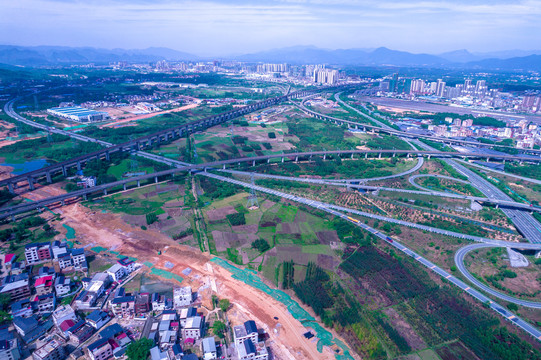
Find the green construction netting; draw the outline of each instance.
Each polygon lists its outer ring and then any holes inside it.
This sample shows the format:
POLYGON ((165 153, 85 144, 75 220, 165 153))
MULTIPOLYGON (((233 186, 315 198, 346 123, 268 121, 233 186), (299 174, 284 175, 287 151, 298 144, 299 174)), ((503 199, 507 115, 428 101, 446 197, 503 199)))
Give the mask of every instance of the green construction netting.
POLYGON ((100 253, 106 251, 107 251, 107 249, 103 247, 99 246, 91 248, 91 251, 98 253, 100 253))
POLYGON ((155 265, 152 263, 147 261, 146 260, 143 264, 149 268, 151 268, 155 265))
POLYGON ((300 321, 304 326, 313 328, 319 340, 317 346, 319 352, 323 352, 323 346, 329 346, 336 345, 343 350, 343 354, 335 354, 335 358, 339 360, 353 359, 348 348, 343 342, 338 339, 333 338, 332 334, 317 322, 313 317, 286 293, 280 290, 271 288, 260 279, 255 271, 247 269, 246 270, 237 268, 221 258, 215 257, 211 261, 223 267, 232 273, 233 278, 237 279, 268 294, 285 305, 294 318, 300 321))
POLYGON ((66 239, 71 240, 76 238, 76 234, 74 229, 68 225, 64 224, 63 223, 63 227, 67 230, 66 237, 66 239))
POLYGON ((154 268, 151 269, 151 274, 157 275, 164 278, 171 280, 173 279, 179 281, 177 282, 182 282, 183 280, 183 278, 178 275, 175 274, 165 270, 154 268))

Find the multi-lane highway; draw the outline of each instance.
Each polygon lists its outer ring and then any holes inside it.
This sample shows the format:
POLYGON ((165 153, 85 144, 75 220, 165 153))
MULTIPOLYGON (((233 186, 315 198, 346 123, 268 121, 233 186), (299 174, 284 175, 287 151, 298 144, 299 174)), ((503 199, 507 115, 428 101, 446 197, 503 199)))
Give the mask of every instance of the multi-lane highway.
MULTIPOLYGON (((213 174, 205 174, 205 176, 232 183, 241 186, 251 188, 255 190, 284 198, 316 208, 341 218, 358 226, 369 232, 409 256, 423 265, 428 269, 432 271, 461 289, 470 295, 488 306, 499 315, 519 327, 538 340, 541 340, 541 331, 524 320, 506 309, 501 305, 495 302, 475 289, 468 285, 458 278, 444 270, 412 250, 390 237, 356 219, 346 215, 338 210, 332 205, 281 192, 233 179, 213 174)), ((518 299, 510 299, 514 301, 518 299)), ((539 247, 540 245, 534 245, 539 247)))

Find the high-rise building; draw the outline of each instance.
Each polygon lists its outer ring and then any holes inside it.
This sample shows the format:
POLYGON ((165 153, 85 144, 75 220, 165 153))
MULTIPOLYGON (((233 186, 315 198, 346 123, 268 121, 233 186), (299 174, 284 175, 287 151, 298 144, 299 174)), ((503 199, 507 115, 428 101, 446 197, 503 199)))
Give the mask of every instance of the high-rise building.
POLYGON ((425 84, 424 80, 420 79, 415 79, 411 81, 410 88, 410 94, 420 94, 424 93, 425 89, 425 84))
POLYGON ((443 97, 444 95, 445 88, 446 86, 446 81, 445 83, 442 79, 438 79, 438 82, 437 82, 435 95, 439 97, 443 97))
POLYGON ((257 65, 257 72, 260 73, 284 73, 289 71, 289 65, 285 63, 283 64, 261 64, 257 65))
POLYGON ((486 88, 486 81, 484 80, 478 80, 476 83, 475 91, 477 92, 481 92, 483 88, 486 88))
POLYGON ((315 69, 314 72, 313 80, 315 83, 322 84, 334 84, 338 82, 338 72, 337 70, 325 69, 315 69))

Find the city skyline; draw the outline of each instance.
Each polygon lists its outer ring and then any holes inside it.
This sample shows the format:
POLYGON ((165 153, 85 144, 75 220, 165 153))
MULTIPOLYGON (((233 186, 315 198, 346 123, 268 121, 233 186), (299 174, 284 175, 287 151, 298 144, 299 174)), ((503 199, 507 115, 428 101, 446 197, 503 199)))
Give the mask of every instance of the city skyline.
POLYGON ((74 0, 23 0, 16 2, 4 2, 0 19, 0 43, 26 46, 47 45, 70 46, 86 46, 106 48, 145 48, 153 46, 166 47, 203 56, 224 56, 306 44, 328 49, 351 48, 375 48, 383 46, 403 51, 436 54, 465 48, 472 52, 488 52, 516 49, 533 50, 538 43, 541 26, 535 19, 541 14, 541 1, 531 0, 509 2, 465 1, 451 2, 421 1, 417 2, 387 1, 383 2, 344 0, 330 1, 264 1, 256 5, 243 1, 212 1, 196 2, 160 0, 153 2, 143 0, 117 1, 92 0, 84 3, 74 0))

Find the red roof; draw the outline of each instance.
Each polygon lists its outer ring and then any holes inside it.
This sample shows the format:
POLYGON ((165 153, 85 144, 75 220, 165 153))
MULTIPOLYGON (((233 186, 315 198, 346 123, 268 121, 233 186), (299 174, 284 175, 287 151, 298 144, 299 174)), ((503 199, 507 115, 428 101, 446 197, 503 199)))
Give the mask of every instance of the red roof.
POLYGON ((179 325, 179 323, 177 322, 172 322, 169 324, 173 327, 175 327, 179 325))
POLYGON ((114 349, 118 348, 120 346, 115 340, 111 339, 108 340, 109 343, 112 347, 114 349))
POLYGON ((35 285, 35 286, 39 286, 43 285, 50 286, 52 285, 52 276, 47 276, 40 278, 36 280, 35 285))
POLYGON ((184 341, 185 345, 187 343, 193 343, 191 344, 195 343, 195 340, 193 338, 188 338, 184 341))
POLYGON ((126 333, 124 333, 120 334, 118 337, 117 335, 117 339, 122 339, 126 337, 127 336, 126 333))
POLYGON ((76 324, 75 323, 73 320, 69 319, 64 321, 60 324, 60 329, 64 332, 76 324))
POLYGON ((15 254, 6 254, 5 257, 5 263, 9 263, 14 260, 15 256, 15 254))

